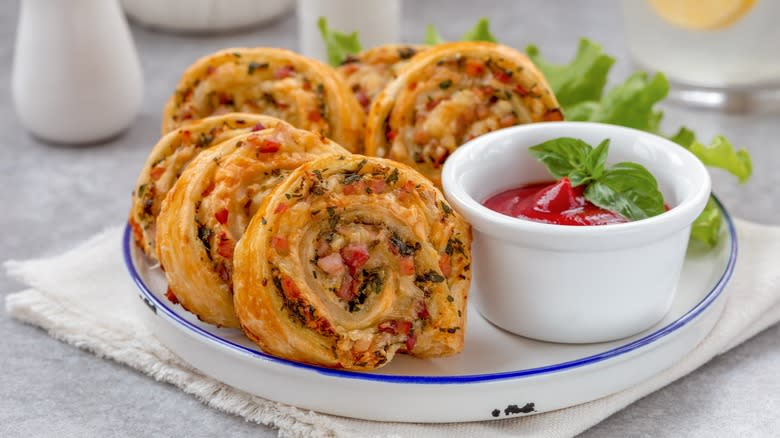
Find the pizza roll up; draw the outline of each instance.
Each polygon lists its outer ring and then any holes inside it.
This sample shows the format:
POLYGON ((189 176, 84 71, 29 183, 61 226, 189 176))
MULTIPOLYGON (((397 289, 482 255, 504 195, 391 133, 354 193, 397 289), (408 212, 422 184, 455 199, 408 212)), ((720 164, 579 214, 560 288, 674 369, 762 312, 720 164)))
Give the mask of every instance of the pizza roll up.
POLYGON ((157 222, 157 254, 167 277, 169 288, 169 299, 180 302, 184 308, 195 314, 203 321, 225 327, 239 327, 233 308, 233 257, 234 247, 265 196, 295 168, 323 154, 333 153, 346 154, 346 150, 320 135, 279 123, 275 127, 234 137, 198 155, 184 171, 164 200, 157 222))
POLYGON ((419 357, 439 357, 458 353, 463 346, 467 296, 470 280, 470 227, 447 203, 439 190, 427 179, 407 166, 388 160, 357 155, 327 155, 301 166, 267 196, 236 249, 234 278, 235 306, 243 331, 265 351, 287 359, 326 366, 360 370, 376 368, 388 363, 398 351, 419 357))

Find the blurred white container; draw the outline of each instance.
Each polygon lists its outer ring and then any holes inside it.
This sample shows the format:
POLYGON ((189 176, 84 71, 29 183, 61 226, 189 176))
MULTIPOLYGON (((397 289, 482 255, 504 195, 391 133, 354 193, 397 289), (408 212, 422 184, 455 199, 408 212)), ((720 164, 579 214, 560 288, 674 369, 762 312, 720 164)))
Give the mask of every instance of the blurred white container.
POLYGON ((12 79, 12 92, 15 109, 23 125, 35 135, 47 141, 59 143, 88 143, 103 140, 118 134, 129 126, 139 111, 142 99, 142 71, 128 27, 117 0, 74 0, 62 1, 40 0, 22 0, 16 38, 12 79))
POLYGON ((122 4, 126 13, 135 20, 146 26, 157 29, 178 32, 220 32, 243 28, 274 19, 291 9, 295 0, 122 0, 122 4))
POLYGON ((345 33, 358 32, 361 43, 364 49, 387 43, 400 43, 401 4, 399 0, 298 0, 297 10, 299 39, 301 51, 304 55, 326 61, 327 57, 325 46, 317 25, 319 17, 326 17, 330 28, 345 33))
POLYGON ((749 111, 780 108, 780 58, 777 46, 780 41, 780 1, 772 0, 767 1, 741 0, 733 3, 744 7, 734 11, 734 15, 722 23, 714 22, 707 26, 700 20, 713 14, 712 10, 723 4, 709 0, 688 1, 682 3, 695 5, 701 11, 687 10, 679 4, 670 3, 670 10, 664 13, 680 15, 664 16, 650 0, 623 0, 621 4, 628 47, 632 57, 639 67, 664 72, 673 84, 671 98, 694 106, 715 108, 745 112, 749 111))

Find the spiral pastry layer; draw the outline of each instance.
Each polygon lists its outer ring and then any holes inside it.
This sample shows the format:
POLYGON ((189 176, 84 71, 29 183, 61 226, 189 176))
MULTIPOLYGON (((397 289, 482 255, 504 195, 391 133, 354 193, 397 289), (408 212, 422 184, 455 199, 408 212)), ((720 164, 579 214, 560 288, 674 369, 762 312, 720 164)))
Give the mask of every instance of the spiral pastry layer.
POLYGON ((150 152, 138 178, 133 195, 129 220, 136 242, 149 257, 156 259, 155 241, 156 227, 156 219, 159 214, 162 202, 189 162, 198 154, 211 146, 241 134, 273 127, 284 122, 268 116, 240 113, 231 113, 223 115, 211 117, 192 122, 163 136, 150 152))
POLYGON ((167 277, 169 288, 169 299, 179 302, 202 320, 220 326, 239 327, 233 308, 232 285, 234 248, 264 197, 295 168, 323 154, 348 154, 346 150, 320 135, 294 128, 286 124, 279 124, 272 128, 236 136, 199 154, 186 168, 164 200, 157 222, 157 254, 167 277))
POLYGON ((346 82, 363 108, 368 113, 370 105, 387 84, 397 77, 401 69, 414 56, 428 47, 426 46, 394 44, 387 44, 366 50, 354 57, 350 56, 336 70, 346 82))
POLYGON ((364 370, 383 366, 399 351, 419 357, 438 357, 458 353, 463 347, 467 297, 470 281, 470 227, 451 207, 430 181, 409 167, 389 160, 357 155, 328 155, 306 164, 297 169, 266 198, 237 247, 235 259, 235 307, 244 332, 267 352, 288 359, 331 367, 364 370))
POLYGON ((397 78, 388 84, 371 106, 367 121, 366 154, 390 158, 410 165, 440 186, 440 171, 445 159, 460 145, 475 137, 503 127, 533 122, 562 120, 562 114, 556 99, 543 76, 525 55, 509 47, 486 42, 456 42, 437 45, 415 56, 402 70, 397 78))
POLYGON ((162 126, 163 134, 191 120, 228 112, 243 112, 270 115, 284 120, 297 127, 325 135, 352 151, 359 151, 362 144, 364 113, 348 87, 331 67, 314 60, 284 49, 268 48, 237 48, 223 50, 202 58, 197 61, 185 71, 175 91, 164 108, 162 126))

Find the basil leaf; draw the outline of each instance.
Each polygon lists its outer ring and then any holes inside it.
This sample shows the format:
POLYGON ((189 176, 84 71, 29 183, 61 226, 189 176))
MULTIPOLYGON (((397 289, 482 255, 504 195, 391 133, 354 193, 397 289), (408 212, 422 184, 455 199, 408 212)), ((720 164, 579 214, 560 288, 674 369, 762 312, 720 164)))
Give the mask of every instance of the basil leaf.
POLYGON ((566 137, 554 139, 529 148, 530 154, 543 163, 554 177, 558 179, 565 177, 582 166, 588 155, 592 150, 592 147, 583 141, 578 139, 566 137))
POLYGON ((544 75, 555 94, 558 101, 563 108, 567 119, 571 120, 570 112, 573 105, 588 101, 600 101, 609 71, 615 59, 603 53, 602 46, 582 37, 579 43, 574 59, 568 64, 560 65, 552 64, 544 59, 535 45, 528 45, 525 50, 528 56, 544 75))
POLYGON ((707 166, 723 169, 737 177, 740 183, 746 182, 752 174, 752 162, 749 153, 744 149, 735 150, 731 143, 724 137, 719 135, 714 137, 710 145, 705 145, 695 140, 688 149, 701 160, 707 166))
POLYGON ((691 239, 701 242, 711 247, 715 246, 719 239, 722 220, 721 210, 711 196, 703 211, 693 222, 691 232, 691 239))
POLYGON ((498 41, 493 34, 489 31, 489 23, 488 19, 483 17, 479 20, 475 26, 464 34, 461 38, 462 41, 484 41, 489 42, 498 43, 498 41))
POLYGON ((610 139, 605 139, 594 149, 586 156, 585 165, 593 178, 593 179, 597 179, 601 177, 604 171, 604 170, 609 148, 610 139))
POLYGON ((594 180, 591 175, 587 170, 583 168, 579 168, 571 172, 568 176, 572 187, 577 187, 589 183, 594 180))
POLYGON ((433 24, 428 24, 426 28, 424 43, 428 45, 434 45, 446 42, 439 33, 433 24))
POLYGON ((657 182, 651 173, 644 167, 636 163, 623 162, 615 165, 604 171, 603 175, 597 180, 591 183, 586 189, 584 195, 587 200, 600 207, 617 213, 631 220, 639 220, 658 215, 664 212, 664 203, 663 196, 658 188, 657 182))
POLYGON ((581 167, 574 170, 568 176, 573 187, 575 187, 589 183, 594 180, 598 179, 603 174, 608 152, 609 139, 606 139, 599 144, 597 148, 591 150, 586 157, 581 167))
POLYGON ((350 34, 346 34, 333 30, 329 28, 325 17, 320 17, 317 24, 326 47, 327 55, 329 64, 334 67, 338 66, 350 55, 358 54, 362 50, 357 31, 350 34))

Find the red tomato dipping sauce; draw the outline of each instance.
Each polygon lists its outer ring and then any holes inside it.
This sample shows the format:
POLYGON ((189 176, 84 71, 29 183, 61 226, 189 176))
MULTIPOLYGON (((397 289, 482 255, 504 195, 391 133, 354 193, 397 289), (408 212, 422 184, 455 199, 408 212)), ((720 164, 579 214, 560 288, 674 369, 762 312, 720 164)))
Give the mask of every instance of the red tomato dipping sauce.
POLYGON ((585 186, 573 187, 567 177, 557 181, 529 184, 494 195, 483 202, 484 206, 502 214, 522 219, 551 224, 579 226, 605 225, 629 222, 629 220, 618 214, 601 208, 586 200, 583 194, 585 186))

